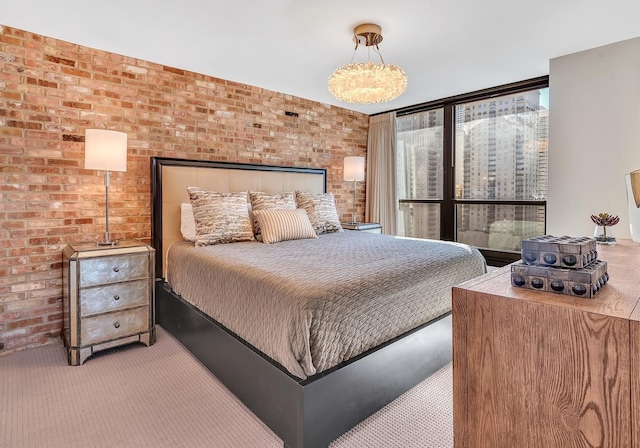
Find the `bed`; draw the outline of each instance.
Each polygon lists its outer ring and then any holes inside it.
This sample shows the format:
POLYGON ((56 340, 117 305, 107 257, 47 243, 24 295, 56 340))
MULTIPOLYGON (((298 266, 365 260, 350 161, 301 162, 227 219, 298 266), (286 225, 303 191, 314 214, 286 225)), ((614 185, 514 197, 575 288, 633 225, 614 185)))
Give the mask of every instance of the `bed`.
POLYGON ((286 447, 322 447, 451 361, 450 286, 485 272, 484 258, 473 248, 450 243, 417 241, 354 231, 330 233, 311 238, 268 244, 250 241, 202 247, 183 241, 178 210, 181 204, 189 201, 186 189, 194 186, 213 191, 304 191, 323 194, 326 190, 326 170, 152 158, 153 202, 153 242, 157 255, 156 303, 157 323, 170 332, 224 383, 253 412, 283 440, 286 447), (436 299, 428 307, 415 300, 419 296, 432 296, 436 299), (434 264, 425 264, 428 258, 440 261, 434 264), (210 258, 213 268, 203 268, 210 258))

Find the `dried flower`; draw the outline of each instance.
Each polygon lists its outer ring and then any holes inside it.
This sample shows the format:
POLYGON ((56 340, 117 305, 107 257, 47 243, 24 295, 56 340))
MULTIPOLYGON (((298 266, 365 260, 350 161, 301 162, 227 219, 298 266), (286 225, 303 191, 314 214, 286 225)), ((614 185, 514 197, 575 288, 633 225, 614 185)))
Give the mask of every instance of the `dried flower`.
POLYGON ((611 215, 607 213, 600 213, 597 215, 591 215, 591 219, 596 225, 601 226, 613 226, 619 222, 619 217, 617 216, 611 215))

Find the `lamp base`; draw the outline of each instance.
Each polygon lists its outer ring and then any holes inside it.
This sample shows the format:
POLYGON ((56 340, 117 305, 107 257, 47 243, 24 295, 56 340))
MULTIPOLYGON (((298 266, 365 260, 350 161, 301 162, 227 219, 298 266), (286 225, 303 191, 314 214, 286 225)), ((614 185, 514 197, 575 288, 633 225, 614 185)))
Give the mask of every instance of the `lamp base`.
POLYGON ((115 246, 119 244, 119 241, 115 240, 110 240, 108 241, 105 240, 95 243, 99 246, 115 246))

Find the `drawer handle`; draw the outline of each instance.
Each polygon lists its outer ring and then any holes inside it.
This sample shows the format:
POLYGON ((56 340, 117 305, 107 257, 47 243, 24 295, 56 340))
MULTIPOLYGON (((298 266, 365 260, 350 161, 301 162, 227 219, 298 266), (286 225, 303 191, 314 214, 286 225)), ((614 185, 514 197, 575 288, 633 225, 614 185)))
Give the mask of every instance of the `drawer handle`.
POLYGON ((119 273, 119 267, 115 267, 114 266, 113 271, 117 273, 118 271, 119 273))
POLYGON ((113 299, 117 301, 118 300, 120 299, 120 296, 118 295, 114 295, 113 299))
POLYGON ((116 322, 115 321, 114 326, 116 329, 120 327, 120 323, 118 322, 116 322))

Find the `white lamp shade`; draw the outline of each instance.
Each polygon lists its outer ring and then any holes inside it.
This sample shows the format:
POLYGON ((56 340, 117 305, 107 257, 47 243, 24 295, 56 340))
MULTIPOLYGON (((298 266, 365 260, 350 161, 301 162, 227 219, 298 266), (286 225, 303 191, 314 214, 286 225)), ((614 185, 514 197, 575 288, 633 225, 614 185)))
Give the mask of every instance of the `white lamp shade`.
POLYGON ((357 156, 344 157, 344 167, 343 176, 344 180, 349 181, 363 181, 365 173, 365 157, 357 156))
POLYGON ((126 171, 127 159, 127 133, 109 130, 93 129, 87 129, 85 132, 85 169, 89 169, 109 171, 126 171))

